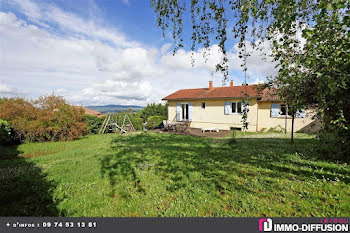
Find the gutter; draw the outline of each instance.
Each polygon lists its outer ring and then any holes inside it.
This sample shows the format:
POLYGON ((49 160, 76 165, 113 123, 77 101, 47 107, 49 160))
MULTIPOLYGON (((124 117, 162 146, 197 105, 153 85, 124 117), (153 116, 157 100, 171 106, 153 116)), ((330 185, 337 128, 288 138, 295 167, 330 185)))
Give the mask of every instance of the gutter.
POLYGON ((166 101, 175 101, 192 100, 213 100, 220 99, 218 100, 223 99, 234 99, 232 98, 239 99, 257 99, 260 97, 258 96, 241 97, 234 97, 230 96, 232 97, 221 97, 205 98, 190 98, 174 99, 170 99, 164 98, 161 100, 166 101))

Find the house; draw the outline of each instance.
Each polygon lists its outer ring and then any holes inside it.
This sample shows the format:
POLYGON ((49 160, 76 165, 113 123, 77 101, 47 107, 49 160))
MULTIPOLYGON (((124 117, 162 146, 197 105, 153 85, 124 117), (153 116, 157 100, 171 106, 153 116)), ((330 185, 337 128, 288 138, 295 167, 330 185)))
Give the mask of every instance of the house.
POLYGON ((86 115, 88 115, 100 117, 104 117, 106 115, 104 114, 103 114, 97 111, 81 106, 77 106, 77 108, 79 108, 83 109, 86 115))
MULTIPOLYGON (((247 126, 247 131, 259 131, 277 127, 281 127, 289 132, 291 131, 292 122, 292 118, 289 114, 288 105, 279 99, 275 90, 266 88, 261 90, 261 85, 244 85, 234 86, 233 81, 230 82, 230 86, 224 87, 213 87, 213 82, 209 80, 209 85, 207 88, 187 89, 183 89, 169 95, 161 100, 167 101, 168 107, 168 121, 191 121, 191 127, 196 128, 217 128, 223 130, 237 129, 241 130, 243 126, 242 119, 242 113, 243 109, 246 105, 242 104, 242 101, 248 101, 247 126)), ((294 124, 294 131, 299 131, 313 122, 311 110, 297 112, 294 124)))

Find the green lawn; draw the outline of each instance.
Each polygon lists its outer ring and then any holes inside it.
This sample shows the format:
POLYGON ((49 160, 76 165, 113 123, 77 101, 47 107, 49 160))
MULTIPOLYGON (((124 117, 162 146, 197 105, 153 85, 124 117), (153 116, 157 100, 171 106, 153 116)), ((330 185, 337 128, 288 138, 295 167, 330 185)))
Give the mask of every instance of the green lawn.
POLYGON ((290 144, 288 137, 282 134, 250 133, 241 133, 237 135, 236 143, 228 143, 228 139, 215 139, 187 136, 149 133, 123 135, 95 135, 71 142, 41 143, 24 144, 17 147, 0 147, 0 215, 58 216, 350 216, 350 166, 346 164, 331 162, 320 159, 315 152, 316 140, 310 136, 297 134, 294 144, 290 144))

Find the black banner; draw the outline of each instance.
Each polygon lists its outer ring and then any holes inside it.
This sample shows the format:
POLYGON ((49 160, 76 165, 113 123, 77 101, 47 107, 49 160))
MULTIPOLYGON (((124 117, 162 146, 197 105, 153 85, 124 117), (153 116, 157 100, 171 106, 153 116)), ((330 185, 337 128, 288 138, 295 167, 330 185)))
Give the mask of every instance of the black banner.
POLYGON ((0 233, 5 232, 76 232, 170 232, 251 232, 349 232, 349 218, 266 218, 268 217, 260 218, 88 218, 56 217, 45 217, 41 218, 35 217, 0 217, 0 233))

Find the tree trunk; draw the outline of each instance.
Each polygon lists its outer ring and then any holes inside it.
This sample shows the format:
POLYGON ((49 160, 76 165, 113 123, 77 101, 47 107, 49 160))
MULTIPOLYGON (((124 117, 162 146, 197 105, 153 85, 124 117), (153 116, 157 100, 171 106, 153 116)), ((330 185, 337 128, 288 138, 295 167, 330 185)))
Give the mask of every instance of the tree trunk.
POLYGON ((294 141, 294 123, 295 115, 293 111, 292 117, 292 121, 291 134, 291 143, 295 142, 294 141))
POLYGON ((287 134, 287 118, 288 112, 285 117, 285 134, 287 134))

